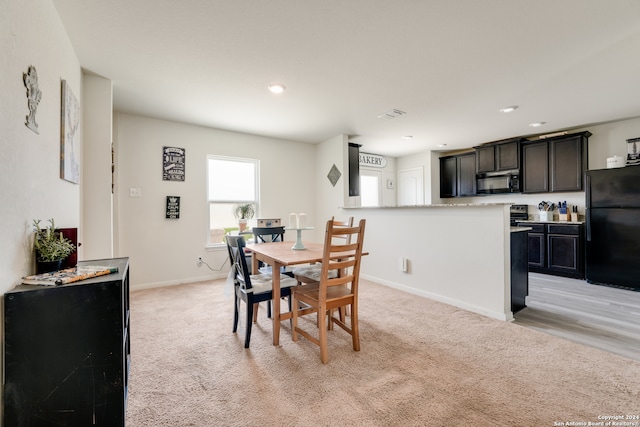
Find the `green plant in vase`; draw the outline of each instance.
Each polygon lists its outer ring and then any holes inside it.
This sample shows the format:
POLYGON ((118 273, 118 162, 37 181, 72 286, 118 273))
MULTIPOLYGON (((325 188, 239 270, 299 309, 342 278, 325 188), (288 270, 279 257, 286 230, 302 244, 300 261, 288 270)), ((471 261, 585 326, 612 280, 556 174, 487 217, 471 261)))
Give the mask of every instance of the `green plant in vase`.
POLYGON ((240 232, 246 230, 247 221, 253 218, 255 214, 255 205, 252 203, 240 203, 233 206, 233 213, 234 217, 238 220, 240 232))
POLYGON ((61 232, 56 231, 54 219, 50 219, 48 227, 42 228, 40 225, 40 220, 33 220, 35 237, 34 244, 37 265, 38 263, 37 273, 46 272, 45 270, 51 271, 59 269, 60 263, 76 250, 76 246, 68 239, 63 236, 61 232), (50 263, 50 266, 43 266, 43 263, 50 263))

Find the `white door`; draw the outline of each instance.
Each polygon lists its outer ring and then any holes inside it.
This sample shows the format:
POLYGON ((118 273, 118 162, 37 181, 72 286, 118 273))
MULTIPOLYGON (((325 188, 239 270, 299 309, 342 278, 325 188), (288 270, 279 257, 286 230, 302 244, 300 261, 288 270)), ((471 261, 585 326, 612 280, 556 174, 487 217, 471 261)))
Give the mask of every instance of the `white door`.
POLYGON ((421 167, 404 170, 398 172, 398 205, 403 206, 424 205, 424 191, 423 168, 421 167))

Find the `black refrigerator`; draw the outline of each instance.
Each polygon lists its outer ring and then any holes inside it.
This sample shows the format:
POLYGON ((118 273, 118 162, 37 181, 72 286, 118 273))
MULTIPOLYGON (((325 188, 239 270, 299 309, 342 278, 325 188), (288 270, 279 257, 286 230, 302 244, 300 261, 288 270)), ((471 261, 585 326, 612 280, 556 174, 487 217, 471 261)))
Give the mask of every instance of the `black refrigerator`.
POLYGON ((629 288, 640 292, 640 165, 621 168, 586 171, 586 263, 585 270, 587 283, 598 284, 629 288))

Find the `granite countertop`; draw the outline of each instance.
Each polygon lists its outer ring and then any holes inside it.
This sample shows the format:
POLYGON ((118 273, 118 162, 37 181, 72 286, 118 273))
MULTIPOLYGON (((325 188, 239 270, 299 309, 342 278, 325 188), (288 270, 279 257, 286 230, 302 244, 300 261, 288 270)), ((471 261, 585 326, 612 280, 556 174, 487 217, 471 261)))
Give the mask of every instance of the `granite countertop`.
POLYGON ((475 207, 498 206, 509 206, 514 204, 510 202, 497 202, 495 203, 469 203, 447 204, 433 204, 413 205, 391 206, 368 206, 364 207, 356 206, 342 206, 341 209, 395 209, 418 208, 436 208, 467 207, 475 207))
POLYGON ((574 221, 567 221, 551 220, 547 221, 535 220, 519 220, 516 222, 521 223, 528 223, 543 224, 547 223, 556 224, 584 224, 585 222, 584 220, 574 221))

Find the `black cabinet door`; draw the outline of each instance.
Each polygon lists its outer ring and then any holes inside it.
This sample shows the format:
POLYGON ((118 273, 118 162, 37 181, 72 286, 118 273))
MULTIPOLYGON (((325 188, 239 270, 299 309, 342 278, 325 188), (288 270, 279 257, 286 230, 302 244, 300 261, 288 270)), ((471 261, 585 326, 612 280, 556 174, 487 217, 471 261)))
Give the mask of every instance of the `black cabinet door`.
POLYGON ((537 193, 549 191, 549 173, 548 150, 548 145, 547 141, 533 143, 522 145, 523 169, 523 193, 537 193))
POLYGON ((548 234, 547 238, 548 252, 548 268, 563 275, 572 276, 581 274, 581 269, 579 253, 580 244, 580 240, 579 236, 548 234))
POLYGON ((472 154, 462 155, 457 157, 457 195, 461 197, 476 196, 476 175, 475 171, 476 165, 476 157, 475 153, 470 153, 472 154))
POLYGON ((527 232, 510 232, 511 254, 511 308, 512 312, 515 313, 526 307, 525 301, 528 294, 528 248, 527 232))
POLYGON ((542 269, 546 268, 546 241, 544 233, 538 233, 528 232, 528 247, 529 267, 533 270, 538 269, 542 269))
POLYGON ((495 146, 496 151, 495 155, 497 164, 497 171, 507 170, 518 169, 520 165, 520 142, 511 142, 509 143, 499 144, 495 146))
POLYGON ((583 136, 582 134, 560 139, 556 139, 549 141, 549 154, 551 185, 550 191, 554 192, 573 191, 579 191, 583 190, 584 172, 586 165, 584 164, 585 156, 583 156, 583 136))
POLYGON ((440 197, 442 198, 457 197, 457 161, 455 157, 446 157, 440 159, 440 197))
POLYGON ((475 151, 476 155, 476 168, 478 173, 491 172, 496 170, 495 153, 495 146, 491 145, 486 147, 476 147, 475 151))

